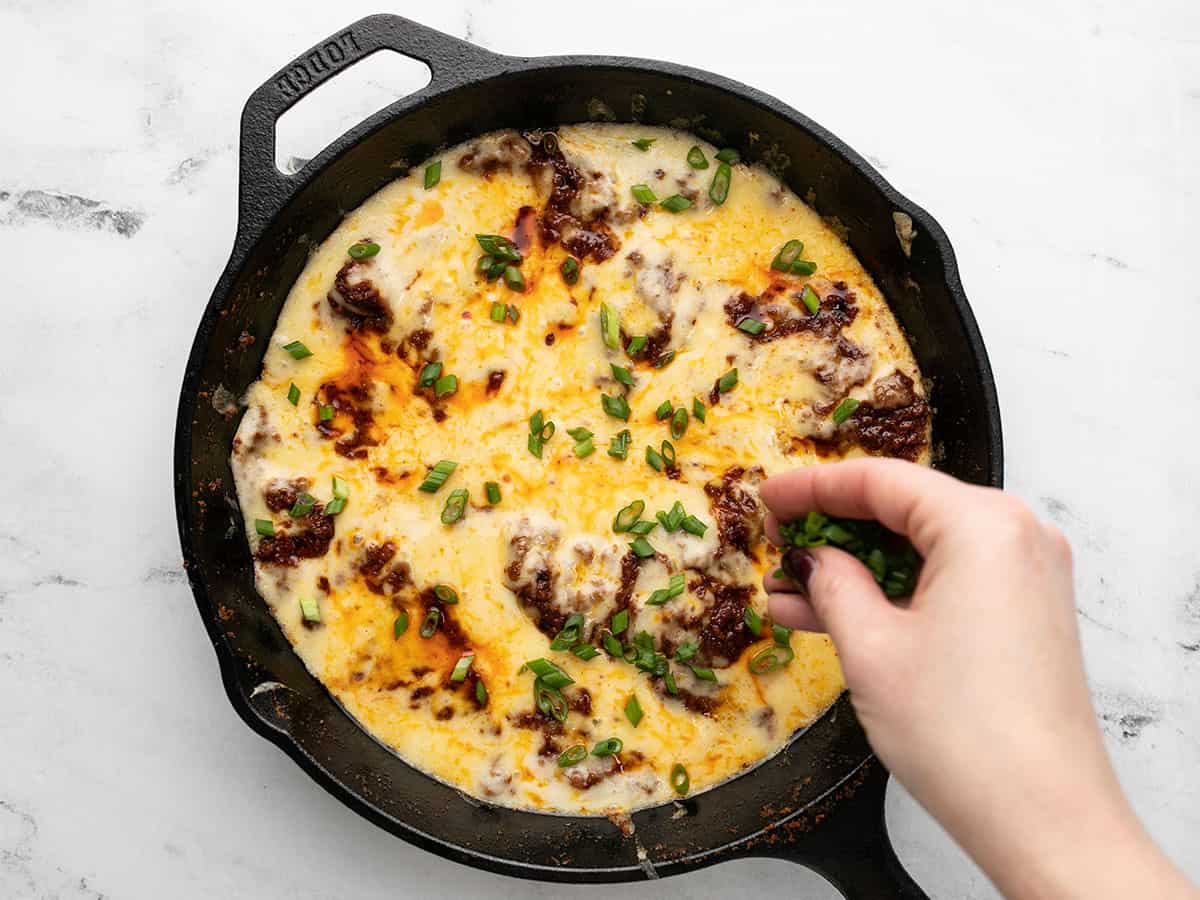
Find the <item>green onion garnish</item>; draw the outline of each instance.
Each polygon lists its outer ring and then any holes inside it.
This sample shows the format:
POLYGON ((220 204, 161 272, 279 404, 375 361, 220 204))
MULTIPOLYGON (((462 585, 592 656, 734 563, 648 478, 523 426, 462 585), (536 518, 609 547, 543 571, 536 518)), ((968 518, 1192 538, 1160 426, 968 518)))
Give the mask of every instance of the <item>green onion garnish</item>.
POLYGON ((488 693, 484 683, 481 679, 476 681, 475 690, 475 694, 476 700, 479 706, 486 706, 488 699, 488 693))
POLYGON ((630 387, 634 386, 634 379, 629 369, 610 362, 610 366, 614 379, 623 384, 630 387))
POLYGON ((409 623, 409 616, 406 610, 401 610, 394 621, 393 626, 393 630, 394 638, 399 638, 407 631, 409 623))
POLYGON ((341 513, 344 509, 347 502, 347 498, 335 497, 329 501, 324 508, 324 514, 327 516, 335 516, 341 513))
POLYGON ((798 260, 791 264, 790 273, 805 276, 810 276, 816 271, 817 267, 816 262, 807 260, 798 260))
POLYGON ((681 662, 685 662, 695 657, 699 649, 699 644, 696 642, 684 642, 677 647, 675 654, 675 659, 681 662))
POLYGON ((568 429, 567 434, 578 442, 584 441, 592 437, 593 437, 593 432, 583 427, 578 427, 576 428, 568 429))
POLYGON ((620 752, 623 747, 623 743, 620 738, 613 737, 599 742, 592 749, 592 755, 599 757, 605 757, 614 755, 620 752))
POLYGON ((450 525, 455 523, 462 519, 465 512, 469 496, 468 490, 461 488, 451 492, 447 498, 440 518, 443 524, 450 525))
POLYGON ((783 272, 789 272, 793 263, 798 260, 804 249, 803 241, 793 239, 786 242, 777 253, 771 264, 771 268, 783 272))
POLYGON ((680 501, 676 501, 669 512, 664 512, 660 511, 657 515, 658 519, 668 533, 673 533, 681 527, 683 521, 687 515, 685 509, 680 501))
POLYGON ((371 257, 379 253, 381 248, 378 244, 373 242, 361 241, 351 246, 348 250, 348 255, 355 260, 360 260, 371 257))
POLYGON ((483 255, 478 259, 476 269, 477 273, 485 276, 489 275, 496 261, 491 255, 483 255))
POLYGON ((455 665, 450 676, 450 681, 455 682, 461 682, 465 680, 473 662, 474 658, 474 654, 466 654, 461 656, 455 665))
POLYGON ((641 520, 633 524, 628 530, 631 534, 643 536, 647 535, 653 531, 657 526, 657 522, 652 520, 641 520))
POLYGON ((490 318, 495 322, 500 323, 504 321, 506 316, 506 309, 504 304, 499 302, 492 302, 490 309, 490 318))
POLYGON ((422 492, 435 493, 443 486, 450 475, 457 468, 457 463, 450 460, 441 460, 436 463, 418 488, 422 492))
POLYGON ((821 302, 819 297, 810 285, 805 285, 801 295, 801 299, 810 314, 814 315, 820 310, 821 302))
POLYGON ((686 432, 689 419, 687 409, 682 406, 675 410, 671 418, 670 430, 672 438, 678 440, 682 438, 686 432))
POLYGON ((450 374, 438 378, 434 385, 434 391, 435 397, 439 399, 456 393, 458 389, 458 379, 456 375, 450 374))
POLYGON ((755 638, 760 637, 762 632, 763 620, 761 616, 752 607, 748 606, 744 610, 744 621, 748 629, 755 638))
POLYGON ((584 624, 584 616, 578 612, 568 617, 562 628, 550 644, 550 649, 554 651, 563 651, 568 650, 580 641, 582 628, 584 624))
POLYGON ((619 316, 607 303, 602 303, 600 310, 601 334, 604 345, 613 350, 619 349, 619 316))
POLYGON ((624 710, 626 717, 636 729, 642 719, 644 714, 636 695, 637 694, 631 694, 629 699, 625 705, 624 710))
POLYGON ((641 516, 645 509, 645 501, 637 499, 621 509, 613 520, 612 530, 617 533, 628 532, 633 525, 641 516))
POLYGON ((562 262, 560 269, 560 273, 565 283, 569 285, 574 285, 579 281, 580 266, 578 260, 573 257, 569 257, 562 262))
POLYGON ((304 597, 299 600, 299 603, 302 615, 304 621, 310 623, 321 623, 320 609, 317 600, 313 598, 304 597))
POLYGON ((763 675, 774 671, 788 664, 795 656, 794 652, 790 646, 784 646, 772 645, 757 653, 750 661, 748 665, 749 671, 755 675, 763 675))
POLYGON ((726 163, 721 161, 717 168, 710 186, 709 193, 710 198, 715 205, 722 205, 726 200, 729 192, 731 179, 731 167, 726 163))
POLYGON ((676 461, 676 452, 673 444, 667 440, 663 440, 660 449, 661 456, 666 465, 670 466, 674 466, 676 461))
POLYGON ((685 531, 699 537, 703 537, 708 527, 704 522, 695 516, 689 514, 680 522, 680 527, 685 531))
POLYGON ((441 175, 442 165, 441 159, 430 164, 425 168, 424 175, 424 187, 426 190, 431 189, 439 183, 441 175))
POLYGON ((518 309, 515 305, 509 304, 506 308, 507 315, 514 325, 519 321, 520 313, 518 309))
POLYGON ((648 205, 657 202, 657 197, 649 186, 642 184, 632 185, 631 191, 633 195, 638 202, 644 205, 648 205))
POLYGON ((687 161, 690 166, 695 169, 702 170, 708 168, 709 164, 707 159, 702 149, 698 146, 692 146, 688 152, 687 157, 687 161))
POLYGON ((347 499, 349 495, 349 490, 347 482, 339 476, 335 475, 332 478, 332 493, 335 499, 347 499))
POLYGON ((670 212, 677 213, 684 211, 692 206, 692 201, 680 194, 676 194, 667 198, 660 203, 662 207, 670 212))
POLYGON ((666 400, 657 407, 655 415, 657 420, 661 421, 671 416, 673 411, 673 407, 670 400, 666 400))
POLYGON ((629 610, 623 609, 614 615, 611 621, 610 628, 611 632, 615 635, 623 633, 628 626, 629 620, 629 610))
POLYGON ((439 584, 434 587, 433 592, 438 601, 445 605, 457 605, 459 601, 457 593, 453 588, 447 585, 439 584))
POLYGON ((316 502, 315 498, 306 492, 302 492, 297 495, 297 498, 290 512, 290 516, 294 518, 301 518, 309 515, 312 511, 316 502))
POLYGON ((623 648, 619 640, 610 633, 605 633, 602 637, 602 642, 606 651, 612 656, 616 658, 622 658, 623 654, 623 648))
POLYGON ((672 789, 681 796, 687 795, 690 789, 690 779, 686 769, 681 763, 675 763, 671 770, 669 779, 672 789))
POLYGON ((632 357, 639 353, 648 343, 648 336, 642 335, 631 337, 626 349, 626 354, 632 357))
POLYGON ((767 328, 766 323, 748 316, 740 320, 737 324, 737 328, 747 334, 754 336, 762 334, 767 328))
POLYGON ((424 388, 433 387, 441 375, 444 365, 440 362, 432 362, 424 366, 421 370, 418 381, 419 386, 424 388))
POLYGON ((623 460, 627 458, 628 448, 632 440, 630 431, 626 429, 620 432, 611 439, 610 446, 607 451, 608 455, 614 458, 623 460))
POLYGON ((475 234, 476 240, 484 252, 498 261, 502 262, 519 264, 522 260, 521 254, 512 242, 503 236, 497 235, 475 234))
POLYGON ((714 672, 711 668, 695 666, 689 666, 694 676, 699 680, 717 683, 717 678, 714 672))
POLYGON ((570 747, 559 755, 557 762, 559 767, 564 768, 575 765, 583 761, 588 755, 588 751, 585 745, 581 744, 577 744, 570 747))
POLYGON ((602 407, 605 413, 613 417, 620 419, 624 421, 628 421, 631 411, 629 405, 624 396, 619 395, 611 396, 602 393, 602 407))
POLYGON ((270 520, 264 519, 255 519, 255 528, 257 535, 265 537, 273 537, 275 533, 274 523, 270 520))
POLYGON ((538 434, 530 433, 527 439, 527 447, 530 453, 539 459, 542 458, 542 454, 544 442, 538 434))
POLYGON ((790 637, 791 631, 783 626, 778 624, 773 624, 772 631, 774 642, 779 646, 790 646, 790 637))
POLYGON ((287 399, 293 406, 297 406, 301 396, 300 390, 298 388, 294 383, 291 383, 287 394, 287 399))
POLYGON ((501 492, 499 484, 493 481, 489 481, 485 483, 485 493, 487 500, 490 505, 498 505, 501 501, 501 492))
POLYGON ((567 673, 553 663, 543 658, 537 658, 526 663, 527 667, 541 680, 544 685, 552 689, 557 690, 574 683, 574 679, 570 677, 567 673))
POLYGON ((685 587, 685 576, 681 573, 677 573, 670 576, 668 588, 662 589, 658 589, 654 591, 646 601, 647 605, 662 605, 671 599, 683 594, 685 587))
POLYGON ((584 661, 589 661, 599 655, 599 651, 594 645, 584 643, 577 645, 570 650, 575 656, 584 661))
POLYGON ((656 358, 652 364, 655 368, 660 369, 664 368, 672 362, 675 358, 676 354, 676 350, 669 350, 656 358))
POLYGON ((839 404, 832 414, 832 419, 835 425, 841 425, 854 414, 860 404, 858 400, 850 397, 845 397, 839 404))
POLYGON ((511 290, 518 292, 524 292, 526 285, 521 271, 515 265, 509 265, 505 267, 503 274, 506 286, 511 290))
POLYGON ((283 349, 289 353, 294 359, 298 360, 314 355, 301 341, 297 340, 283 346, 283 349))
POLYGON ((323 422, 331 421, 334 417, 335 413, 335 409, 333 405, 318 405, 318 419, 323 422))
POLYGON ((497 281, 503 274, 508 265, 506 261, 502 259, 498 259, 493 261, 486 274, 488 283, 497 281))
POLYGON ((656 551, 645 538, 639 536, 633 541, 629 545, 634 554, 640 558, 649 558, 654 556, 656 551))
POLYGON ((718 379, 717 386, 720 393, 726 393, 732 390, 738 384, 738 370, 735 368, 726 372, 718 379))
POLYGON ((565 722, 567 718, 569 709, 567 701, 560 691, 545 684, 541 678, 535 678, 534 683, 534 694, 535 704, 540 712, 555 719, 559 722, 565 722))
POLYGON ((695 397, 692 406, 692 416, 702 423, 706 423, 706 409, 704 405, 698 397, 695 397))
POLYGON ((648 150, 652 146, 656 139, 650 138, 641 138, 631 142, 633 146, 644 152, 648 150))
POLYGON ((732 165, 740 162, 740 154, 735 148, 722 148, 715 156, 720 162, 732 165))
POLYGON ((545 419, 542 411, 538 410, 530 417, 529 421, 530 433, 540 436, 545 424, 545 419))
POLYGON ((436 607, 432 607, 427 611, 418 634, 424 639, 430 639, 437 631, 441 621, 441 611, 436 607))
POLYGON ((645 460, 652 468, 661 473, 664 468, 664 461, 662 455, 648 445, 645 452, 645 460))

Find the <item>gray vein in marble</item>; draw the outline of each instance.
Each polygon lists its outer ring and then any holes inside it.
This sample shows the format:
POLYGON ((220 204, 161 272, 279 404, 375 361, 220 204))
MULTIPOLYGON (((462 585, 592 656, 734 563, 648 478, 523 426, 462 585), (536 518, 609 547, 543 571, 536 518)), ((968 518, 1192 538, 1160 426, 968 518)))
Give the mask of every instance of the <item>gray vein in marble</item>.
POLYGON ((1102 729, 1106 733, 1123 742, 1132 742, 1138 739, 1144 730, 1159 721, 1162 715, 1160 707, 1153 700, 1118 691, 1098 691, 1095 697, 1102 729))
POLYGON ((181 566, 155 566, 147 571, 141 578, 142 582, 149 583, 181 584, 186 582, 187 578, 186 573, 181 566))
POLYGON ((0 225, 19 226, 39 222, 70 230, 110 232, 128 238, 133 237, 144 224, 145 215, 134 210, 111 206, 104 202, 71 194, 60 193, 55 191, 34 189, 25 191, 0 190, 0 225))

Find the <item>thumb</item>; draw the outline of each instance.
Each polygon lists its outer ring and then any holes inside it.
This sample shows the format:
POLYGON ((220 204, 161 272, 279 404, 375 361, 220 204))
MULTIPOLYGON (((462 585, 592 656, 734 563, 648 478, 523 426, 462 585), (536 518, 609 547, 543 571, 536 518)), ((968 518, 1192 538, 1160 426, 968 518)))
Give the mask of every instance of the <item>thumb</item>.
POLYGON ((891 618, 898 614, 886 598, 868 569, 853 556, 828 546, 809 549, 792 548, 783 555, 781 566, 793 587, 786 591, 777 580, 770 583, 769 610, 773 619, 784 626, 809 630, 819 629, 828 633, 841 652, 852 645, 856 635, 887 627, 891 618))

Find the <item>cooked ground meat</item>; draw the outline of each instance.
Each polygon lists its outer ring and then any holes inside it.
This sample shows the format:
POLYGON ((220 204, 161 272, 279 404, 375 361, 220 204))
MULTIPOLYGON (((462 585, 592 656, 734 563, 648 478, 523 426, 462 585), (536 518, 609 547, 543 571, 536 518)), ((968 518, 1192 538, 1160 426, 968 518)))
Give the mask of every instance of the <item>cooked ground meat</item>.
POLYGON ((299 493, 307 491, 311 483, 307 478, 297 478, 286 481, 277 480, 270 483, 264 491, 264 500, 268 508, 274 512, 289 510, 295 505, 299 493))
POLYGON ((368 544, 359 566, 359 570, 368 589, 375 593, 389 595, 397 594, 403 587, 411 584, 411 569, 407 563, 403 562, 392 565, 384 575, 384 569, 396 554, 396 548, 393 542, 387 541, 382 544, 368 544))
POLYGON ((542 241, 547 244, 559 243, 570 253, 581 261, 590 258, 600 263, 615 254, 619 244, 604 220, 608 210, 601 209, 584 222, 573 210, 585 185, 585 177, 581 171, 564 158, 555 145, 549 149, 543 140, 533 148, 531 166, 548 172, 550 181, 549 197, 539 217, 539 228, 542 241))
POLYGON ((710 507, 717 523, 722 550, 733 548, 749 556, 751 546, 761 536, 762 513, 758 499, 741 483, 746 471, 740 467, 733 467, 725 472, 722 479, 705 485, 705 491, 710 500, 710 507))
POLYGON ((303 527, 297 532, 279 531, 272 537, 262 537, 255 555, 257 559, 265 563, 286 566, 295 566, 300 559, 317 558, 326 554, 335 532, 333 517, 325 516, 323 506, 318 503, 307 517, 296 521, 305 523, 303 527))
POLYGON ((870 403, 861 403, 853 415, 842 427, 852 434, 856 443, 872 454, 889 456, 912 460, 917 459, 926 444, 930 413, 929 407, 925 401, 917 398, 911 404, 893 409, 882 409, 870 403))
POLYGON ((326 297, 332 310, 347 319, 352 330, 362 329, 384 333, 390 326, 392 318, 390 309, 374 284, 366 275, 371 265, 370 260, 356 260, 350 259, 342 266, 335 277, 334 285, 326 297))
POLYGON ((473 143, 458 160, 459 168, 489 178, 498 171, 511 172, 528 164, 532 156, 530 144, 516 131, 508 130, 486 136, 473 143))
POLYGON ((795 292, 789 297, 780 296, 784 285, 778 282, 774 283, 758 297, 743 292, 730 298, 725 305, 726 321, 734 328, 747 316, 762 322, 768 327, 757 335, 746 334, 747 339, 756 343, 766 343, 801 332, 805 332, 828 338, 837 337, 844 328, 853 322, 857 315, 854 293, 825 286, 813 280, 809 285, 821 298, 819 310, 814 314, 809 313, 801 298, 804 291, 795 292))
POLYGON ((745 609, 751 594, 751 587, 744 585, 731 585, 706 575, 701 575, 688 585, 696 595, 704 599, 712 598, 700 626, 700 654, 715 667, 721 668, 733 664, 754 639, 744 621, 745 609))

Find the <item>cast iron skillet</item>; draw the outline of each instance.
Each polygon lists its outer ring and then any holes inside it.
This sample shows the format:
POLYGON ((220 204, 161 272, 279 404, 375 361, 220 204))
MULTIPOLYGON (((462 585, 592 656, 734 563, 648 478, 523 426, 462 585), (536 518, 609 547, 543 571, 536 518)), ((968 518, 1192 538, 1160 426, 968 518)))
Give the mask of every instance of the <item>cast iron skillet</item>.
POLYGON ((217 652, 226 692, 246 724, 281 748, 332 794, 382 828, 446 858, 515 876, 558 881, 601 882, 655 878, 745 856, 779 856, 815 868, 850 898, 926 897, 900 866, 887 839, 882 809, 887 774, 873 756, 845 695, 773 760, 705 794, 633 815, 636 833, 627 839, 606 819, 545 815, 489 807, 413 769, 362 731, 303 666, 254 589, 252 565, 227 461, 237 422, 229 404, 255 380, 279 311, 310 250, 333 230, 344 213, 434 151, 485 131, 602 119, 683 125, 775 168, 791 188, 847 228, 849 243, 886 294, 933 388, 939 468, 976 483, 1001 484, 1002 447, 998 405, 986 352, 960 284, 952 249, 938 223, 888 185, 861 157, 807 118, 769 96, 716 75, 667 63, 603 57, 518 58, 499 56, 394 15, 364 18, 303 54, 252 94, 242 116, 239 221, 231 257, 204 312, 186 369, 177 420, 175 479, 178 524, 186 566, 199 610, 217 652), (432 69, 432 83, 368 119, 333 143, 295 176, 282 175, 274 166, 274 122, 292 104, 343 68, 384 47, 422 61, 432 69), (910 215, 917 232, 908 258, 895 234, 893 212, 910 215))

